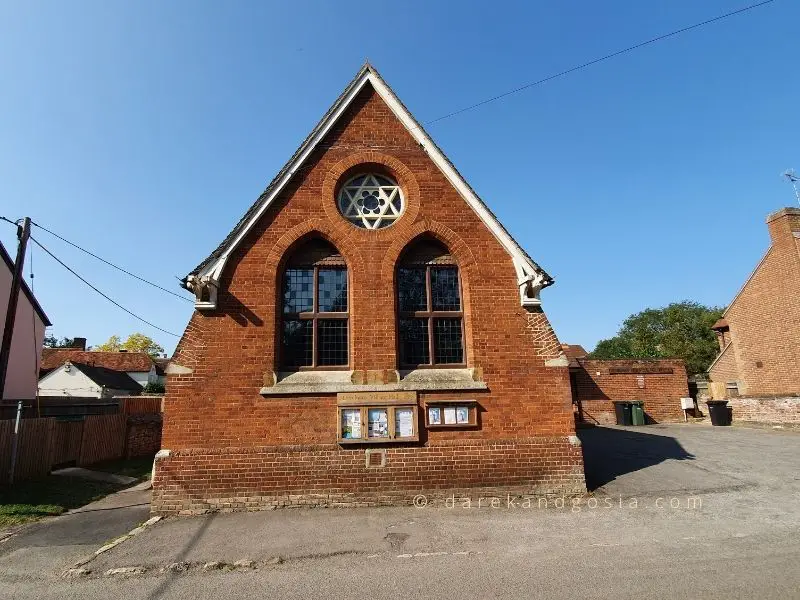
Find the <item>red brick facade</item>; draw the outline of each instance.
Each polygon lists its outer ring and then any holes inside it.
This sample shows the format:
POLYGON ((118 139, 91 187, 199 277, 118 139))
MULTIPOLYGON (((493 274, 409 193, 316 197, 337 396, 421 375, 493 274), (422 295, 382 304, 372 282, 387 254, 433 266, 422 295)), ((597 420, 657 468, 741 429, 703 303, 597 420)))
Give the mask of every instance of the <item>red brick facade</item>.
POLYGON ((585 491, 581 451, 574 434, 568 373, 557 338, 541 309, 521 307, 517 277, 511 256, 369 84, 358 95, 279 196, 229 258, 221 279, 216 310, 194 312, 172 359, 167 385, 162 456, 157 461, 152 510, 162 513, 283 505, 288 503, 315 504, 409 502, 415 494, 479 488, 503 489, 516 493, 579 493, 585 491), (395 301, 395 272, 401 251, 421 236, 430 236, 445 245, 458 265, 461 278, 466 366, 486 390, 419 391, 419 442, 381 445, 383 466, 366 466, 366 449, 378 446, 344 446, 337 443, 337 393, 284 394, 260 394, 262 386, 273 386, 280 368, 277 356, 278 287, 285 258, 299 242, 318 236, 333 244, 347 263, 350 325, 349 367, 353 384, 372 384, 376 394, 398 380, 395 301), (401 185, 408 205, 396 224, 381 230, 358 229, 344 219, 336 210, 335 195, 340 179, 365 167, 389 173, 401 185), (425 402, 437 398, 478 400, 478 422, 476 427, 427 430, 421 417, 425 402))
POLYGON ((685 420, 679 399, 689 396, 687 373, 683 361, 666 359, 652 360, 611 360, 577 359, 577 365, 571 368, 573 394, 579 413, 579 418, 585 422, 597 424, 615 424, 614 401, 644 400, 645 415, 648 422, 675 422, 685 420))
POLYGON ((771 239, 771 246, 759 265, 725 312, 725 327, 718 328, 718 336, 726 335, 730 342, 726 349, 709 370, 712 381, 724 383, 738 382, 739 394, 751 396, 793 394, 800 393, 800 268, 800 208, 785 208, 769 216, 767 222, 771 239))

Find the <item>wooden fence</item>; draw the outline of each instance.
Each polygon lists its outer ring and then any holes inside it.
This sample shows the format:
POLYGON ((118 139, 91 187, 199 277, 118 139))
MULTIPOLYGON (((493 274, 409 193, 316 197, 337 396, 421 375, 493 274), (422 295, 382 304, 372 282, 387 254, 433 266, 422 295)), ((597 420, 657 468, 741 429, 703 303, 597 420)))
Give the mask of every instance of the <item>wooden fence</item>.
MULTIPOLYGON (((52 417, 21 419, 17 451, 17 458, 14 477, 15 481, 41 476, 49 474, 53 466, 71 463, 82 466, 104 461, 122 458, 125 452, 128 416, 124 414, 109 415, 92 415, 79 420, 58 420, 52 417)), ((8 482, 14 433, 14 420, 2 420, 0 424, 0 482, 8 482)))
POLYGON ((140 396, 114 397, 114 400, 119 400, 120 404, 120 411, 127 415, 159 413, 163 412, 163 396, 159 395, 150 396, 142 395, 140 396))

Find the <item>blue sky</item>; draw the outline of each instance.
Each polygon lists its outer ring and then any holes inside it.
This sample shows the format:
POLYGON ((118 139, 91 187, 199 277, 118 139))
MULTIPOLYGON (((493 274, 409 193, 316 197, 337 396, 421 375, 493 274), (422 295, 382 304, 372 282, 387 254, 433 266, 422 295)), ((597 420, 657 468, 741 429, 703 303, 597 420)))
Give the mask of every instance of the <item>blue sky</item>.
MULTIPOLYGON (((729 0, 506 2, 435 2, 309 2, 0 2, 0 214, 15 219, 25 215, 118 264, 179 292, 176 281, 217 246, 368 57, 412 112, 423 122, 622 47, 747 5, 729 0)), ((792 190, 778 175, 789 166, 800 170, 798 99, 800 95, 800 2, 780 1, 646 48, 432 125, 427 129, 514 236, 557 281, 543 293, 544 306, 561 340, 591 346, 614 333, 628 314, 686 298, 720 306, 728 303, 769 244, 764 216, 793 202, 792 190)), ((178 340, 138 322, 98 296, 34 248, 35 291, 60 336, 86 336, 93 345, 114 334, 147 333, 171 351, 178 340)), ((182 334, 192 304, 148 288, 34 229, 34 235, 81 274, 124 305, 167 330, 182 334)), ((0 223, 0 238, 14 255, 14 228, 0 223)))

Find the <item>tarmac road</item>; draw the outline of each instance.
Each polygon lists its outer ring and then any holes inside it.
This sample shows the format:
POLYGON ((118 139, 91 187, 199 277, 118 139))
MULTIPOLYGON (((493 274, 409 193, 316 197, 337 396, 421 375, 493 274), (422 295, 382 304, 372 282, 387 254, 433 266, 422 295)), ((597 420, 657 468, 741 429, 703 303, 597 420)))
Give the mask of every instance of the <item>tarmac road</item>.
POLYGON ((676 425, 632 429, 602 428, 581 431, 589 480, 595 494, 576 505, 526 507, 499 498, 496 509, 471 497, 471 507, 456 499, 452 507, 283 510, 164 520, 85 565, 92 573, 78 579, 62 579, 63 564, 55 553, 53 564, 28 571, 24 553, 0 551, 0 598, 171 598, 175 599, 228 598, 522 598, 540 597, 587 598, 800 598, 800 432, 676 425), (109 568, 144 566, 144 574, 128 576, 105 575, 109 568), (182 565, 178 573, 163 570, 174 562, 182 565))

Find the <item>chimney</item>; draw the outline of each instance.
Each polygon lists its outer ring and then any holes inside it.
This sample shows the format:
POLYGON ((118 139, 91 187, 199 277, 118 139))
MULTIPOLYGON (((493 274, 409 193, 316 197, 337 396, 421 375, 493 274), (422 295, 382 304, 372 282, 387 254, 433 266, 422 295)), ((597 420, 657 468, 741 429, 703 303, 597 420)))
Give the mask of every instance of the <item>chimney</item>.
POLYGON ((766 220, 773 245, 783 245, 788 243, 794 245, 794 238, 800 238, 800 208, 787 207, 769 215, 766 220))
POLYGON ((71 347, 79 350, 86 351, 86 345, 87 339, 83 337, 74 337, 71 347))

